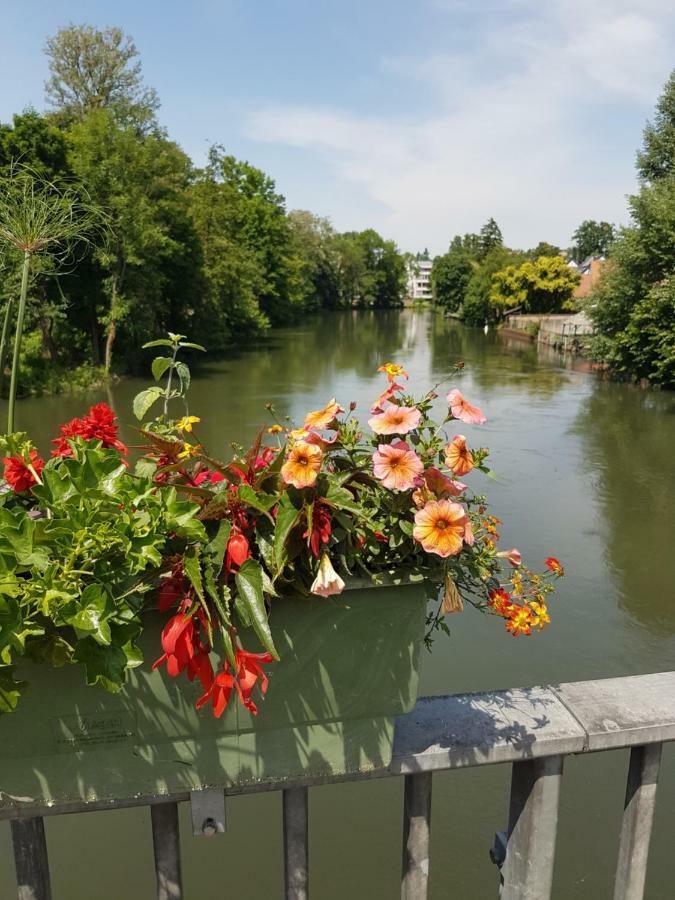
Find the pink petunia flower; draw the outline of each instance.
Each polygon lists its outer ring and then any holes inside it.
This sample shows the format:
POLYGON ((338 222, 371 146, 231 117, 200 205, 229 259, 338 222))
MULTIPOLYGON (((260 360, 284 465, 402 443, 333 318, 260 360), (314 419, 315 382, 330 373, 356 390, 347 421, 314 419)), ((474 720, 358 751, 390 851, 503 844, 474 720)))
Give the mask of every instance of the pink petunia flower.
POLYGON ((397 441, 391 444, 380 444, 377 451, 373 454, 374 474, 388 490, 405 491, 414 487, 424 468, 421 459, 404 441, 397 441))
POLYGON ((391 404, 381 413, 376 415, 367 422, 375 434, 406 434, 418 426, 422 417, 420 411, 415 407, 408 407, 391 404))
POLYGON ((463 422, 469 424, 485 424, 486 418, 479 408, 469 403, 463 396, 459 390, 453 389, 447 394, 447 401, 453 416, 463 422))

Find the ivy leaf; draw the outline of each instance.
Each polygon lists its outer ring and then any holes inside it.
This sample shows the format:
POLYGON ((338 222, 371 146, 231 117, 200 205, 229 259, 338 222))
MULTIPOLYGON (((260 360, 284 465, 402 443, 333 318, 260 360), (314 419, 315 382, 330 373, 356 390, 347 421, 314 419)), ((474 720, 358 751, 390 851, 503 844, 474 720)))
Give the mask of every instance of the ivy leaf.
POLYGON ((151 407, 158 399, 164 395, 164 390, 158 386, 153 386, 141 392, 134 398, 133 405, 133 410, 134 414, 139 421, 142 420, 145 415, 151 407))
POLYGON ((120 691, 124 682, 127 665, 127 656, 123 649, 115 645, 107 646, 102 646, 89 637, 77 642, 75 653, 75 660, 85 666, 87 684, 92 685, 99 684, 110 692, 115 693, 120 691))
POLYGON ((0 713, 6 713, 13 712, 17 705, 21 695, 21 689, 25 683, 15 681, 13 677, 14 666, 2 666, 0 669, 0 713))
POLYGON ((169 369, 173 361, 171 357, 156 357, 153 361, 151 365, 152 374, 156 381, 160 381, 165 372, 169 369))
POLYGON ((263 576, 261 566, 256 560, 248 559, 241 566, 235 576, 235 580, 239 599, 248 612, 251 623, 263 647, 271 653, 276 660, 280 659, 274 645, 267 615, 263 591, 263 576))

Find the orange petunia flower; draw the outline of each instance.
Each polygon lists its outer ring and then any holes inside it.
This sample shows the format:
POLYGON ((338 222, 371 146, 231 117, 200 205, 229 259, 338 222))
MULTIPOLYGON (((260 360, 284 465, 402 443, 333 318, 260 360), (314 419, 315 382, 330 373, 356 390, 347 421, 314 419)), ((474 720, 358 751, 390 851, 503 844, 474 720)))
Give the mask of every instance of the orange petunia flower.
POLYGON ((420 411, 415 407, 398 406, 391 403, 384 411, 369 419, 368 424, 375 433, 384 435, 397 434, 406 434, 418 426, 422 417, 420 411))
POLYGON ((290 484, 299 489, 309 487, 315 484, 322 464, 323 456, 321 449, 315 445, 300 441, 292 446, 288 454, 287 459, 281 469, 281 475, 284 482, 290 484))
POLYGON ((532 614, 529 608, 525 606, 514 605, 505 624, 508 631, 514 636, 518 636, 521 634, 530 635, 532 626, 534 623, 532 614))
POLYGON ((344 413, 344 409, 337 403, 333 397, 323 409, 308 413, 305 418, 304 425, 305 429, 327 429, 340 413, 344 413))
POLYGON ((474 468, 474 461, 472 452, 466 445, 466 438, 462 435, 456 435, 450 443, 445 446, 445 461, 447 466, 453 471, 456 476, 464 476, 474 468))
POLYGON ((403 441, 396 441, 391 444, 380 444, 373 455, 374 474, 387 489, 398 491, 408 490, 415 486, 419 477, 423 470, 423 464, 418 455, 403 441))
POLYGON ((415 525, 413 531, 413 536, 427 552, 436 554, 442 557, 446 557, 459 554, 463 546, 468 519, 465 509, 459 504, 446 500, 428 502, 425 507, 415 513, 415 525))
POLYGON ((371 414, 380 413, 383 411, 383 404, 389 400, 396 393, 404 390, 404 386, 400 385, 395 382, 390 382, 385 390, 379 396, 370 410, 371 414))
POLYGON ((377 368, 377 371, 386 373, 389 381, 392 382, 398 377, 409 378, 408 374, 400 365, 392 363, 387 363, 377 368))
POLYGON ((499 552, 495 555, 499 558, 504 558, 515 568, 519 567, 522 562, 522 555, 517 548, 512 548, 511 550, 499 552))
POLYGON ((451 412, 454 418, 458 419, 467 424, 483 424, 487 421, 483 411, 469 403, 463 396, 459 390, 453 389, 447 394, 447 401, 451 412))
POLYGON ((435 494, 438 500, 448 496, 459 496, 466 490, 467 485, 452 479, 443 473, 437 468, 432 466, 426 469, 423 476, 427 488, 435 494))

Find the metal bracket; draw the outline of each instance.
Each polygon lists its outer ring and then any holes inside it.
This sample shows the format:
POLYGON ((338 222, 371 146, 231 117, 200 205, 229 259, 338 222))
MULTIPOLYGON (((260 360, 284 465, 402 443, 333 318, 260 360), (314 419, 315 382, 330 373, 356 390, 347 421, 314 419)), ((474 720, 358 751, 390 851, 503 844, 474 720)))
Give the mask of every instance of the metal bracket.
POLYGON ((226 819, 225 798, 224 789, 204 789, 190 791, 190 800, 193 830, 193 835, 210 837, 226 831, 226 819))
POLYGON ((491 861, 501 870, 506 858, 507 846, 507 835, 505 831, 495 832, 494 842, 489 852, 491 861))

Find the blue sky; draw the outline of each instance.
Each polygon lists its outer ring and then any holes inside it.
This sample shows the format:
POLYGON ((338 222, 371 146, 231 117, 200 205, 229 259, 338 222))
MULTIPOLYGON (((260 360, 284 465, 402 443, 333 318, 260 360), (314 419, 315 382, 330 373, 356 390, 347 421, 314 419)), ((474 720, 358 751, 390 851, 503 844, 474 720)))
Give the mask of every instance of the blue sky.
POLYGON ((291 208, 305 208, 329 217, 340 230, 373 226, 406 249, 444 250, 454 233, 475 230, 491 215, 499 221, 508 244, 527 248, 541 239, 567 245, 574 227, 585 218, 627 221, 625 196, 635 188, 634 156, 646 120, 675 60, 675 19, 671 0, 544 0, 283 0, 116 0, 26 0, 21 4, 4 4, 0 48, 0 121, 30 104, 42 110, 46 62, 42 49, 47 37, 68 22, 121 26, 132 35, 141 53, 146 82, 157 89, 162 101, 160 119, 174 139, 199 163, 210 142, 218 142, 272 174, 291 208))

